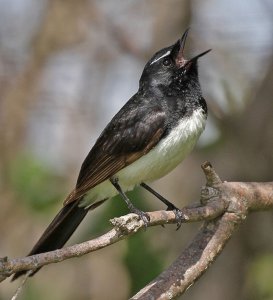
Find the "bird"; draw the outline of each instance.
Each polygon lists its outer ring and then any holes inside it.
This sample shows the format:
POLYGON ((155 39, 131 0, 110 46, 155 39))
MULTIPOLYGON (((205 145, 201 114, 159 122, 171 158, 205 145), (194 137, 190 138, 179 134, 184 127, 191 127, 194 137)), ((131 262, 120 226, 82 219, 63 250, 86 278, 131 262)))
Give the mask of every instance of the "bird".
MULTIPOLYGON (((62 248, 89 211, 93 210, 109 199, 119 194, 126 203, 130 212, 136 213, 146 226, 149 222, 148 214, 135 207, 125 193, 139 186, 146 189, 167 205, 167 209, 173 210, 180 221, 183 217, 181 211, 169 201, 160 195, 147 184, 166 175, 176 167, 192 150, 205 127, 208 112, 206 102, 202 95, 198 73, 198 59, 208 53, 210 49, 190 59, 185 59, 184 50, 189 30, 188 28, 177 42, 155 53, 145 66, 139 81, 139 89, 116 114, 101 133, 82 164, 75 187, 65 200, 61 209, 34 246, 28 256, 62 248)), ((28 271, 20 271, 13 275, 14 280, 28 271)), ((35 269, 29 276, 33 275, 40 269, 35 269)))

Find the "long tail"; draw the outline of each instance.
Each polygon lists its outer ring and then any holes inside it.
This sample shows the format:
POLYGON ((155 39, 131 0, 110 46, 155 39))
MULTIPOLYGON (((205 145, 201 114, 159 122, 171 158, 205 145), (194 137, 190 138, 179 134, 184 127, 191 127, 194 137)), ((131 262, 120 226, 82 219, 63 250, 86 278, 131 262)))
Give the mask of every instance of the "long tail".
MULTIPOLYGON (((74 202, 70 203, 63 207, 46 229, 45 231, 28 255, 28 256, 42 253, 62 248, 84 218, 88 211, 95 208, 105 201, 101 201, 96 203, 88 209, 83 208, 78 206, 79 200, 74 202)), ((12 281, 28 272, 26 271, 19 271, 12 276, 12 281)), ((31 276, 35 274, 39 269, 38 269, 32 273, 31 276)))

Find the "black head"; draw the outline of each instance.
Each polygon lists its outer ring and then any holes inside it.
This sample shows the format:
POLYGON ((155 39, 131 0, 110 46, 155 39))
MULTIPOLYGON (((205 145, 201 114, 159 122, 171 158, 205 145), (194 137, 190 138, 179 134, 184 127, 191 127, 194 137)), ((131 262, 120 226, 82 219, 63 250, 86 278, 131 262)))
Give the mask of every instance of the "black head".
POLYGON ((169 47, 163 49, 157 52, 149 61, 146 65, 140 79, 140 88, 147 88, 158 89, 162 91, 167 91, 171 89, 174 89, 178 91, 186 88, 188 84, 194 81, 199 84, 198 78, 197 63, 197 59, 209 52, 211 50, 208 50, 188 60, 184 56, 184 50, 187 37, 189 29, 187 29, 180 40, 179 40, 173 45, 169 47))

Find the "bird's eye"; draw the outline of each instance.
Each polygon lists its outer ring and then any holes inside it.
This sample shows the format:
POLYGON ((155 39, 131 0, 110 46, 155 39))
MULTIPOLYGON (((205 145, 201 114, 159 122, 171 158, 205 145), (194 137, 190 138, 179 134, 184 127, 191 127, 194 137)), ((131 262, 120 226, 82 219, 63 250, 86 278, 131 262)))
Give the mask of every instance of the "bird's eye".
POLYGON ((170 66, 171 64, 171 60, 169 58, 165 58, 162 63, 163 63, 164 66, 170 66))

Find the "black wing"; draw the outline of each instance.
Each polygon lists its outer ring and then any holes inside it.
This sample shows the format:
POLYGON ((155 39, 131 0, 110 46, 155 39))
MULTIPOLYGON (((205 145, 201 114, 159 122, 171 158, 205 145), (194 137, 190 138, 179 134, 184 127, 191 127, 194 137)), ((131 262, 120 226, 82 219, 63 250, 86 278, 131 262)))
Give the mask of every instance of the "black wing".
POLYGON ((129 101, 117 114, 106 127, 100 136, 82 164, 75 189, 70 194, 67 198, 64 203, 65 204, 75 201, 85 194, 92 188, 109 178, 119 171, 150 151, 159 141, 165 130, 165 121, 166 117, 164 112, 160 106, 144 105, 143 108, 132 99, 134 101, 129 101))

